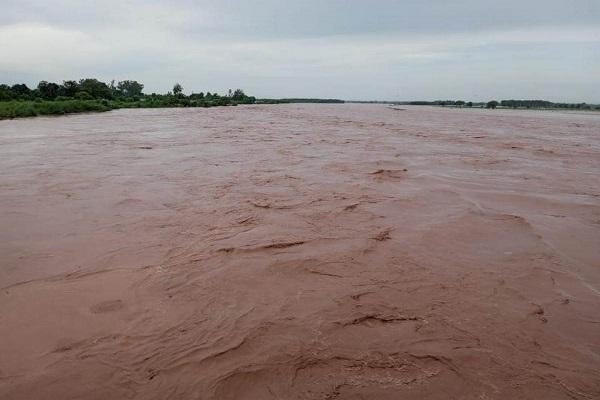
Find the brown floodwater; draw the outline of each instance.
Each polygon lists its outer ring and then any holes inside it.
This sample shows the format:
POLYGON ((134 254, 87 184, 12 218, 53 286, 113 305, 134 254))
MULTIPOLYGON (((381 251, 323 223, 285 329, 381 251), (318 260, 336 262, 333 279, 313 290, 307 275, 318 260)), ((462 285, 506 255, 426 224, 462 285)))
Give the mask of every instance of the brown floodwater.
POLYGON ((0 121, 0 399, 10 399, 592 399, 600 398, 600 114, 534 111, 452 109, 349 104, 241 106, 234 108, 120 110, 106 113, 0 121))

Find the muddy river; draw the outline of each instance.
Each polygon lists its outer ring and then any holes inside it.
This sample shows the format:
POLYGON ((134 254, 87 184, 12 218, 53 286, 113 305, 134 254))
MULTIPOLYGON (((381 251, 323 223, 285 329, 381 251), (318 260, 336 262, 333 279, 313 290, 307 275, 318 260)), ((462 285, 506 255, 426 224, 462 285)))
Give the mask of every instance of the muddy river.
POLYGON ((456 109, 347 104, 242 106, 232 108, 120 110, 106 113, 0 121, 0 398, 5 399, 530 399, 600 399, 600 114, 534 111, 456 109))

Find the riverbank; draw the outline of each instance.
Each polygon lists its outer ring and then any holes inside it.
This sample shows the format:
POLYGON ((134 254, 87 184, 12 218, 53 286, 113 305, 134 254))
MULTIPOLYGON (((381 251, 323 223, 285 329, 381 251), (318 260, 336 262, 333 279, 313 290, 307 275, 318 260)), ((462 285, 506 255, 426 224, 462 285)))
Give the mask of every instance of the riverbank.
POLYGON ((0 102, 0 120, 29 117, 44 115, 61 115, 75 113, 111 111, 113 108, 109 102, 101 100, 70 100, 66 101, 16 101, 0 102))
POLYGON ((157 101, 152 100, 152 98, 144 98, 144 99, 132 101, 119 101, 102 99, 98 100, 26 101, 16 101, 0 102, 0 120, 48 115, 60 115, 89 112, 104 112, 116 109, 129 108, 162 108, 195 107, 235 106, 239 103, 222 98, 213 101, 207 100, 192 100, 185 98, 180 99, 175 98, 157 101))
POLYGON ((325 99, 261 99, 254 101, 240 103, 226 97, 220 97, 213 100, 182 98, 178 97, 154 99, 149 96, 138 100, 123 101, 102 99, 98 100, 61 100, 45 101, 41 100, 35 101, 10 101, 0 102, 0 120, 50 115, 61 115, 90 112, 104 112, 117 109, 132 108, 165 108, 198 107, 206 108, 228 106, 236 106, 240 104, 280 104, 303 103, 345 103, 341 100, 325 99))

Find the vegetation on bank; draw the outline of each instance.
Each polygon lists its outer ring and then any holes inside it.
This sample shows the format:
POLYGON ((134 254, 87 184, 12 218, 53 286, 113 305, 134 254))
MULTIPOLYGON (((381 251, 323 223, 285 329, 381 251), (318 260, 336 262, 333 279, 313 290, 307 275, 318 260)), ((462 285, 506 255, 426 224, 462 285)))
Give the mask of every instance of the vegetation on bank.
POLYGON ((434 101, 419 101, 401 102, 395 104, 410 105, 418 105, 439 106, 484 108, 493 109, 501 107, 501 108, 522 109, 562 109, 585 110, 600 110, 600 105, 596 104, 576 103, 557 103, 541 100, 501 100, 503 101, 492 100, 488 102, 467 102, 460 100, 438 100, 434 101))
POLYGON ((281 99, 263 99, 257 100, 257 103, 268 104, 279 104, 300 103, 325 103, 342 104, 346 102, 340 99, 330 99, 308 98, 283 98, 281 99))
POLYGON ((116 83, 113 81, 108 84, 92 78, 77 80, 64 81, 60 84, 45 81, 41 81, 35 89, 31 89, 24 84, 6 85, 0 84, 0 119, 24 117, 43 115, 58 115, 71 113, 108 111, 113 109, 126 108, 202 107, 227 106, 234 106, 240 104, 256 104, 256 98, 252 96, 247 96, 242 89, 231 90, 225 95, 207 92, 193 93, 187 96, 183 92, 183 87, 178 83, 174 85, 173 90, 165 94, 143 94, 144 85, 136 81, 127 80, 116 83))
POLYGON ((143 93, 144 85, 133 80, 106 83, 93 78, 87 78, 78 80, 67 80, 60 83, 41 81, 36 88, 31 89, 25 84, 6 85, 0 83, 0 119, 36 116, 41 115, 58 115, 71 113, 108 111, 113 109, 126 108, 202 107, 227 106, 234 106, 240 104, 274 104, 297 103, 343 103, 343 100, 335 99, 294 98, 278 99, 257 99, 252 96, 247 96, 242 89, 231 90, 225 95, 207 92, 193 93, 185 96, 183 87, 177 82, 167 94, 147 94, 143 93))
MULTIPOLYGON (((145 94, 143 84, 133 80, 105 83, 93 78, 69 80, 58 83, 42 81, 33 90, 25 84, 6 85, 0 83, 0 119, 47 115, 58 115, 71 113, 107 111, 122 108, 206 107, 223 106, 234 106, 240 104, 276 104, 299 103, 344 103, 344 100, 336 99, 303 98, 259 99, 246 95, 242 89, 230 90, 224 95, 207 92, 184 94, 182 86, 177 82, 167 94, 145 94)), ((467 102, 460 100, 438 100, 434 101, 386 102, 363 102, 405 105, 418 105, 460 107, 530 109, 561 109, 584 110, 600 110, 600 105, 581 103, 557 103, 541 100, 509 100, 482 102, 467 102)))
POLYGON ((41 115, 61 115, 70 113, 93 112, 97 112, 108 111, 114 108, 107 100, 76 100, 54 101, 45 101, 6 101, 0 102, 0 119, 7 119, 36 116, 41 115))

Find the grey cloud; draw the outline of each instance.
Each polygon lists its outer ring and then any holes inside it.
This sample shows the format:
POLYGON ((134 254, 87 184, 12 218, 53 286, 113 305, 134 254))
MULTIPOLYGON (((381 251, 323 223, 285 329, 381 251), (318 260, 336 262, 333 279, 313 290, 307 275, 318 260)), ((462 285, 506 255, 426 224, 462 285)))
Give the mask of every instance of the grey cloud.
POLYGON ((151 23, 163 24, 172 21, 172 25, 193 33, 213 33, 259 37, 307 37, 372 33, 419 33, 474 32, 485 30, 546 26, 597 25, 600 20, 600 2, 593 0, 566 1, 562 0, 513 0, 495 1, 473 0, 404 0, 355 1, 347 0, 310 0, 296 1, 264 0, 246 1, 242 0, 200 1, 153 1, 131 0, 115 1, 65 0, 55 1, 7 0, 0 18, 0 23, 33 22, 43 22, 73 27, 85 27, 118 24, 122 26, 134 25, 144 18, 151 23))
POLYGON ((58 80, 94 75, 105 80, 133 78, 143 81, 148 91, 165 91, 176 81, 181 81, 188 90, 223 90, 237 85, 258 96, 310 96, 373 99, 407 99, 466 98, 474 100, 496 97, 542 97, 555 100, 600 101, 600 1, 471 1, 372 1, 312 0, 291 2, 277 1, 75 1, 26 1, 4 0, 0 23, 0 81, 36 83, 41 79, 58 80))

